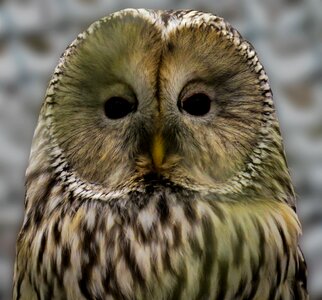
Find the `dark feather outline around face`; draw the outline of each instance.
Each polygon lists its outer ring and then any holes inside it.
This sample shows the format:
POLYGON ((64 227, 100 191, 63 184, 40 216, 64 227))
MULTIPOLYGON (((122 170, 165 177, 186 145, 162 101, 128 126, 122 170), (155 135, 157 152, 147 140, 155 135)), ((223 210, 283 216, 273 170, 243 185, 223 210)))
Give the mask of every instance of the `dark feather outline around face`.
MULTIPOLYGON (((106 23, 131 16, 154 27, 161 38, 165 40, 183 28, 198 28, 210 32, 215 32, 220 39, 222 39, 236 49, 236 53, 241 57, 257 77, 262 99, 261 126, 258 132, 258 138, 247 158, 235 174, 231 174, 229 178, 223 182, 217 182, 196 173, 196 177, 201 176, 203 183, 184 174, 186 170, 182 169, 176 173, 170 168, 180 162, 180 157, 173 156, 173 161, 163 167, 170 169, 169 180, 192 189, 210 191, 223 195, 243 192, 245 195, 258 186, 261 186, 261 192, 268 195, 277 190, 277 198, 292 203, 294 197, 284 156, 282 142, 279 131, 278 124, 275 114, 271 91, 269 85, 267 76, 252 46, 240 36, 238 32, 220 18, 210 14, 193 11, 171 12, 140 10, 133 10, 129 9, 111 15, 96 22, 86 31, 78 36, 76 40, 68 47, 56 69, 47 91, 43 111, 46 116, 46 122, 48 127, 52 153, 51 163, 57 173, 65 182, 70 189, 77 193, 106 199, 114 195, 115 188, 121 192, 134 188, 139 188, 140 180, 133 169, 125 171, 123 175, 124 182, 103 181, 87 180, 86 176, 80 176, 67 159, 59 143, 55 126, 55 107, 60 100, 55 98, 57 90, 62 87, 61 83, 66 67, 83 43, 100 30, 106 23), (287 194, 283 192, 282 186, 287 186, 287 194), (266 171, 262 172, 264 164, 266 171)), ((147 138, 155 133, 153 129, 143 130, 143 136, 147 138)), ((149 162, 142 161, 141 156, 139 160, 140 165, 147 166, 149 162)), ((129 156, 123 161, 124 165, 131 165, 126 160, 129 156)), ((172 47, 167 44, 168 51, 173 51, 172 47)), ((142 147, 142 143, 138 143, 136 147, 142 147)), ((128 137, 129 142, 135 141, 128 137)), ((190 166, 190 162, 186 161, 187 166, 190 166)))

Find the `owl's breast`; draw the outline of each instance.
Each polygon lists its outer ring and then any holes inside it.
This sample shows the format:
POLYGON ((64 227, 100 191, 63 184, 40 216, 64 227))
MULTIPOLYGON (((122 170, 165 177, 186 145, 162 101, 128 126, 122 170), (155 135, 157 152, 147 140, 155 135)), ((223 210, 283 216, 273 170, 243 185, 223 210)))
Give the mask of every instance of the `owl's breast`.
POLYGON ((48 219, 39 226, 37 233, 29 232, 24 237, 25 243, 32 246, 24 247, 27 257, 31 257, 27 268, 33 285, 37 285, 40 293, 68 299, 237 299, 242 297, 264 299, 274 289, 277 295, 289 295, 288 279, 293 276, 296 250, 296 241, 291 239, 297 235, 298 225, 294 214, 281 204, 258 200, 247 203, 225 203, 202 199, 200 195, 187 191, 168 188, 151 189, 144 193, 137 193, 110 203, 89 199, 63 205, 53 211, 48 219))

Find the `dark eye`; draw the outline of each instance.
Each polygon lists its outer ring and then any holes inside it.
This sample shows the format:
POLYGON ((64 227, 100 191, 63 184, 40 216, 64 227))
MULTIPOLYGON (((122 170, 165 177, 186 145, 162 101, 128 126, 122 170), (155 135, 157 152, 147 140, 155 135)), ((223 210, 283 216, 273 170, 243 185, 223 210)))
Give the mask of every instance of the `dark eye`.
POLYGON ((181 107, 179 107, 191 115, 196 116, 202 116, 208 113, 210 110, 211 105, 211 101, 209 97, 205 94, 201 93, 196 93, 181 102, 181 107))
POLYGON ((125 117, 127 115, 132 112, 136 110, 136 105, 123 98, 119 97, 112 97, 106 101, 104 107, 106 116, 111 119, 117 119, 125 117))

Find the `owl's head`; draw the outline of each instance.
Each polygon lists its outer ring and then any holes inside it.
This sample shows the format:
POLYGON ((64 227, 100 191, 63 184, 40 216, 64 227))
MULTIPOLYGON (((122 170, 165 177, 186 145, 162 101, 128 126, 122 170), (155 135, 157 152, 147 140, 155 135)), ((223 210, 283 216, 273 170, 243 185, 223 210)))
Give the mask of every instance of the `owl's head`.
POLYGON ((284 188, 277 186, 282 182, 289 182, 282 145, 274 110, 268 79, 251 45, 242 39, 238 32, 220 18, 210 14, 193 11, 154 11, 129 9, 111 15, 95 23, 75 40, 62 57, 48 88, 42 114, 48 130, 51 164, 59 175, 73 190, 85 193, 96 189, 101 197, 113 191, 139 188, 146 181, 159 179, 196 190, 205 190, 222 194, 254 191, 254 186, 261 186, 263 194, 275 189, 281 194, 284 188))

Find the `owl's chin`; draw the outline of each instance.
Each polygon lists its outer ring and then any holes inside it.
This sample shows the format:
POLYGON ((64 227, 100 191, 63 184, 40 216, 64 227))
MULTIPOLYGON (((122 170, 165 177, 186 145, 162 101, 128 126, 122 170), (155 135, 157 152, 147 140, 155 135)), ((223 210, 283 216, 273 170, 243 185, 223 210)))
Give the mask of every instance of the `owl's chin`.
POLYGON ((149 184, 162 184, 168 181, 163 175, 157 172, 154 172, 152 171, 143 176, 143 179, 144 183, 149 184))
POLYGON ((214 185, 213 178, 209 178, 209 177, 205 172, 199 171, 198 172, 187 169, 183 163, 183 159, 177 155, 170 155, 164 159, 163 163, 157 167, 154 165, 152 160, 148 157, 141 156, 137 159, 136 164, 136 168, 134 177, 132 180, 138 184, 134 185, 139 185, 139 189, 142 185, 151 187, 156 186, 162 187, 163 186, 180 186, 187 189, 198 190, 202 189, 203 185, 207 188, 214 185))

